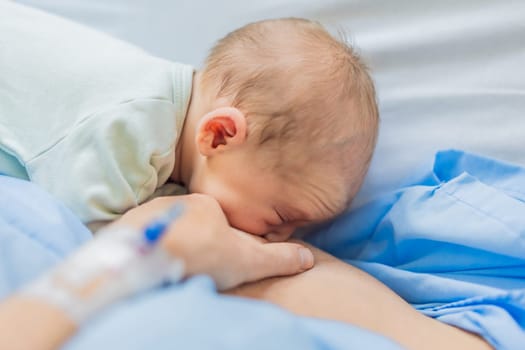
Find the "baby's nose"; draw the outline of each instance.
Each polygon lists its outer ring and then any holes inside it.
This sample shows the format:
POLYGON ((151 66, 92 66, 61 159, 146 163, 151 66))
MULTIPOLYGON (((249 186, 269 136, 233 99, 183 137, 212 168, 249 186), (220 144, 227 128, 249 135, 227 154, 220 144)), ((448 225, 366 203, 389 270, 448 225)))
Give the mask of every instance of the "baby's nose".
POLYGON ((265 234, 265 238, 272 242, 277 242, 286 241, 292 235, 295 230, 295 227, 290 225, 286 225, 281 227, 266 235, 265 234))

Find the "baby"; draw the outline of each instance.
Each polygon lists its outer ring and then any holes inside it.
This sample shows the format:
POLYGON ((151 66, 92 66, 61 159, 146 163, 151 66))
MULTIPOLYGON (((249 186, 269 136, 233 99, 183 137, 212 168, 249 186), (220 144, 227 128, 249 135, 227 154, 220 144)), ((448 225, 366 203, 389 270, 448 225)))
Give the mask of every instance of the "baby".
POLYGON ((364 65, 349 46, 333 38, 319 23, 301 19, 267 20, 247 25, 227 35, 212 50, 202 70, 152 57, 136 48, 65 20, 14 4, 2 3, 0 7, 0 158, 0 173, 29 179, 42 186, 68 206, 85 222, 114 219, 129 209, 145 201, 161 186, 168 182, 183 184, 191 192, 211 195, 218 201, 233 227, 274 240, 285 240, 299 226, 328 219, 342 212, 359 189, 369 164, 377 136, 378 115, 373 84, 364 65))

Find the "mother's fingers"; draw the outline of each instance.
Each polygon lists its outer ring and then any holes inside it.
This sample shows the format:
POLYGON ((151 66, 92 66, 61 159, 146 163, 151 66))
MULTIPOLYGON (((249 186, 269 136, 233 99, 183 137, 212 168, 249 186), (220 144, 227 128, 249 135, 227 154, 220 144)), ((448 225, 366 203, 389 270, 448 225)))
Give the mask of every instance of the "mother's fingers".
POLYGON ((287 242, 281 243, 255 243, 256 247, 252 253, 246 257, 248 260, 246 266, 250 267, 248 271, 249 274, 248 279, 252 281, 269 277, 277 276, 290 275, 299 273, 309 269, 314 266, 314 257, 311 251, 300 244, 287 242))

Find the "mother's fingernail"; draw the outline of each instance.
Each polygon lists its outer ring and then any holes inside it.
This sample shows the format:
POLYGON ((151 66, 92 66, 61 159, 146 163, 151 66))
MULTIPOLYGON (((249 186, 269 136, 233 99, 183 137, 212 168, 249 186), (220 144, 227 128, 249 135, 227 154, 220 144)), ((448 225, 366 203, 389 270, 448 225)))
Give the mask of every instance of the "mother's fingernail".
POLYGON ((305 248, 299 248, 299 252, 301 261, 301 267, 304 269, 308 269, 312 267, 314 263, 314 258, 312 253, 309 249, 305 248))

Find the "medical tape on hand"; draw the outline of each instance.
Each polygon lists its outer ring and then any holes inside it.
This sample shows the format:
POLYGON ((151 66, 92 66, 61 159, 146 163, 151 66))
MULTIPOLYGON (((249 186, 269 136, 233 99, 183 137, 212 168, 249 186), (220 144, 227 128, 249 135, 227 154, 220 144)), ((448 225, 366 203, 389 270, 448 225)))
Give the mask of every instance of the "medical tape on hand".
POLYGON ((124 226, 114 226, 99 231, 94 239, 80 249, 56 268, 25 288, 20 292, 26 296, 35 297, 56 306, 62 310, 78 325, 83 323, 93 315, 116 301, 148 289, 166 282, 178 282, 184 277, 184 265, 182 260, 176 259, 163 249, 160 244, 153 245, 143 240, 143 232, 124 226))

